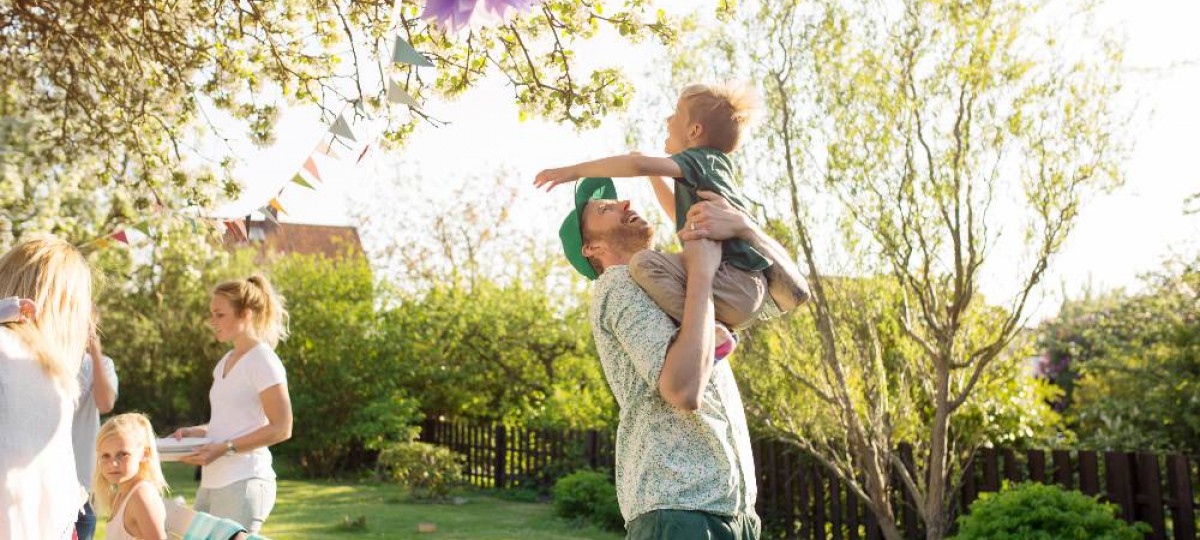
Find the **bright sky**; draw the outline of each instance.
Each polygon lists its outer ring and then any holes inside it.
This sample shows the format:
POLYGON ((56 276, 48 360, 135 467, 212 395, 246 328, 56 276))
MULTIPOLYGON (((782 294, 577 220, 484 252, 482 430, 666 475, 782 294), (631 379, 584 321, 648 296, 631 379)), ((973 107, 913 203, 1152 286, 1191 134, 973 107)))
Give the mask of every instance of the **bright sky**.
MULTIPOLYGON (((1194 25, 1200 18, 1200 3, 1193 0, 1107 0, 1099 10, 1101 26, 1113 26, 1127 36, 1126 68, 1128 95, 1141 115, 1130 126, 1135 147, 1127 166, 1128 184, 1113 194, 1098 197, 1088 205, 1045 282, 1045 294, 1034 306, 1035 319, 1055 313, 1061 290, 1074 295, 1089 287, 1094 290, 1136 286, 1138 275, 1161 267, 1162 261, 1174 253, 1196 253, 1200 248, 1200 215, 1184 216, 1183 199, 1200 190, 1200 167, 1196 166, 1200 117, 1200 36, 1194 25)), ((551 243, 569 196, 561 189, 549 195, 535 192, 530 185, 537 170, 628 151, 621 120, 611 119, 600 129, 579 133, 572 128, 540 121, 518 122, 511 90, 495 79, 480 85, 455 102, 428 102, 427 111, 451 124, 442 128, 421 127, 403 150, 389 156, 374 151, 357 167, 350 156, 340 161, 318 158, 325 181, 314 192, 294 186, 287 189, 280 201, 288 212, 285 221, 351 225, 351 205, 375 202, 391 178, 416 174, 430 181, 416 201, 448 197, 467 179, 508 170, 505 180, 520 189, 519 215, 523 225, 551 243)), ((221 210, 224 215, 241 215, 268 200, 300 166, 327 128, 312 110, 294 110, 283 115, 277 128, 278 142, 264 151, 246 145, 241 155, 247 165, 238 171, 247 184, 243 197, 221 210)), ((577 57, 584 67, 621 65, 637 87, 660 48, 652 44, 635 46, 623 43, 581 47, 577 57)), ((639 185, 632 196, 645 205, 653 204, 649 189, 639 185)), ((989 297, 1004 293, 1008 285, 999 281, 983 285, 989 297)), ((363 229, 368 246, 388 231, 363 229)), ((668 10, 697 5, 679 0, 665 3, 668 10)), ((415 200, 396 200, 397 207, 415 200)))

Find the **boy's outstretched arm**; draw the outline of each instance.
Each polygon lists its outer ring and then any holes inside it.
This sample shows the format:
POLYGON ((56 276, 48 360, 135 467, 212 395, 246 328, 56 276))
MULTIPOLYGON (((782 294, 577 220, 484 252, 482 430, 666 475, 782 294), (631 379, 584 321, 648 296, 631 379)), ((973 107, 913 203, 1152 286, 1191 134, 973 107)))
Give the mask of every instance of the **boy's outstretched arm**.
POLYGON ((764 271, 769 293, 781 311, 788 312, 809 300, 811 294, 806 280, 784 247, 764 232, 756 223, 717 194, 710 191, 699 191, 698 195, 705 200, 692 206, 687 215, 688 226, 679 232, 680 239, 685 241, 701 238, 723 240, 734 237, 741 238, 765 256, 773 264, 764 271))
POLYGON ((653 157, 638 155, 620 155, 582 163, 566 167, 542 170, 535 179, 534 184, 536 188, 546 187, 547 191, 559 184, 573 182, 584 177, 604 177, 619 178, 626 177, 659 176, 678 177, 682 175, 682 171, 674 161, 665 157, 653 157))

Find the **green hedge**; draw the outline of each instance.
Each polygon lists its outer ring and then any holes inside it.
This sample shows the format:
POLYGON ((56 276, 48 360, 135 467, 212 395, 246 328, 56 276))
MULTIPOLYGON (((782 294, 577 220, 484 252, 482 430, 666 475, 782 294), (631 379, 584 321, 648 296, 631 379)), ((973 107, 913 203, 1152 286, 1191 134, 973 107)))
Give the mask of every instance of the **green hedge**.
POLYGON ((1130 524, 1116 517, 1117 507, 1099 502, 1076 491, 1067 491, 1055 486, 1033 483, 1024 483, 1006 487, 1002 492, 984 494, 971 505, 969 513, 958 520, 959 531, 953 540, 1141 540, 1150 528, 1142 523, 1130 524))
POLYGON ((614 484, 609 474, 605 472, 583 469, 563 477, 556 482, 552 490, 555 510, 556 514, 563 517, 588 521, 604 529, 619 531, 624 530, 624 521, 619 508, 614 484))

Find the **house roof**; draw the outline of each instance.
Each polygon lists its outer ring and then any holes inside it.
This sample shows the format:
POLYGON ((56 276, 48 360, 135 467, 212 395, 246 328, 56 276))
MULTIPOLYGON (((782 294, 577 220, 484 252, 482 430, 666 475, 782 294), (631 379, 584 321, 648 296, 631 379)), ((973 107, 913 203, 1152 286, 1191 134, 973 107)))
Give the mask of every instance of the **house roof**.
POLYGON ((348 255, 352 257, 361 257, 364 253, 357 229, 351 226, 338 226, 291 223, 283 223, 267 220, 244 220, 240 222, 245 228, 247 238, 227 229, 222 240, 226 246, 232 247, 250 245, 258 245, 261 253, 294 254, 321 254, 331 258, 339 258, 348 255))

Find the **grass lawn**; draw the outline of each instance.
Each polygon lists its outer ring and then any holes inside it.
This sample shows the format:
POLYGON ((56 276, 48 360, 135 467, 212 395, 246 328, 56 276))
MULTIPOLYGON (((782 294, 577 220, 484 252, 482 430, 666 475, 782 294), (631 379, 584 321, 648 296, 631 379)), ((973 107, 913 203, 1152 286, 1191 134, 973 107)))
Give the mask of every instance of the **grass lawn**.
MULTIPOLYGON (((624 536, 580 525, 554 516, 550 504, 512 502, 469 490, 457 495, 467 500, 462 505, 412 502, 404 490, 396 486, 342 482, 283 479, 279 481, 277 503, 262 533, 274 540, 301 539, 332 539, 383 538, 515 540, 584 539, 615 540, 624 536), (367 516, 366 530, 347 531, 338 529, 345 516, 353 518, 367 516), (435 533, 417 533, 417 523, 433 523, 438 527, 435 533)), ((197 483, 192 478, 193 468, 175 463, 163 463, 163 469, 174 495, 182 495, 189 503, 193 502, 197 483)), ((102 522, 99 538, 104 539, 102 522)))

